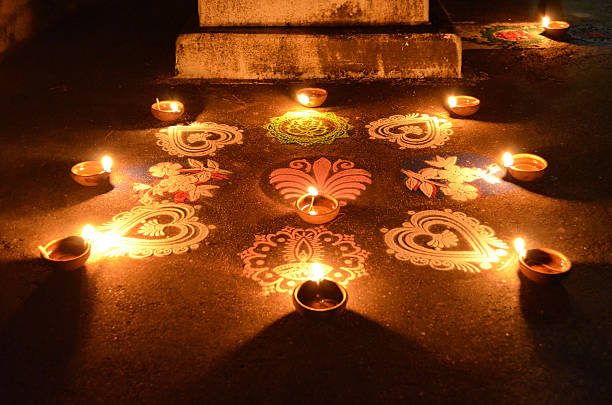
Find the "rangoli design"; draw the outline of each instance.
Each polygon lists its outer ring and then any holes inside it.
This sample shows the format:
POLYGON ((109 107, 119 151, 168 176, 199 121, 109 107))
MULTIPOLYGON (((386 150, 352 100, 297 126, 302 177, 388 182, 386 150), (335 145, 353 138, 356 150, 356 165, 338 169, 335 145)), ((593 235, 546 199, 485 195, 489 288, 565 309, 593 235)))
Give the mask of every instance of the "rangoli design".
POLYGON ((546 37, 540 35, 543 31, 542 27, 534 26, 520 26, 498 25, 494 25, 492 26, 486 26, 480 33, 483 39, 494 43, 508 45, 530 45, 548 41, 546 37))
POLYGON ((448 140, 453 133, 451 121, 426 114, 413 113, 406 115, 395 115, 372 122, 367 126, 370 139, 382 139, 392 142, 397 143, 401 149, 405 149, 434 148, 443 144, 448 140))
POLYGON ((300 228, 286 227, 275 233, 263 235, 256 235, 255 242, 251 247, 240 253, 244 265, 243 276, 252 279, 262 286, 265 294, 276 292, 284 293, 292 291, 298 283, 311 278, 311 265, 316 262, 321 264, 325 272, 325 277, 346 286, 349 281, 367 274, 364 265, 369 253, 356 244, 353 235, 335 233, 322 226, 314 228, 304 229, 300 228))
POLYGON ((435 197, 439 191, 443 194, 455 200, 464 201, 475 199, 481 196, 481 189, 476 185, 470 183, 481 181, 490 184, 497 184, 502 182, 500 176, 503 176, 504 172, 496 163, 489 164, 485 169, 477 167, 465 167, 457 165, 457 156, 452 156, 444 157, 436 156, 431 160, 425 160, 424 162, 431 166, 417 171, 406 169, 401 169, 401 171, 406 177, 405 183, 407 188, 413 191, 419 191, 429 198, 435 197))
POLYGON ((201 224, 195 214, 195 208, 189 205, 168 203, 170 204, 155 204, 148 206, 138 206, 127 212, 123 212, 117 215, 109 222, 97 228, 97 235, 93 245, 94 251, 108 257, 128 256, 134 258, 142 258, 152 256, 167 256, 171 254, 180 254, 199 247, 200 242, 206 238, 215 226, 201 224))
POLYGON ((603 46, 612 44, 612 25, 608 24, 581 24, 577 25, 572 25, 569 30, 569 36, 572 42, 583 43, 590 45, 598 45, 603 46))
POLYGON ((227 145, 236 144, 241 144, 243 137, 243 131, 235 127, 227 125, 210 122, 195 122, 189 125, 182 125, 172 126, 162 130, 156 134, 158 139, 156 143, 171 155, 175 155, 180 157, 187 156, 211 156, 215 155, 216 151, 227 145))
POLYGON ((349 136, 347 132, 353 128, 349 123, 347 118, 341 117, 331 112, 321 112, 308 110, 304 111, 287 112, 282 116, 272 118, 264 127, 268 131, 267 136, 276 138, 282 143, 290 143, 308 146, 315 144, 329 144, 340 138, 345 138, 349 136))
POLYGON ((150 185, 141 183, 133 183, 133 189, 140 204, 147 205, 157 202, 157 198, 162 198, 167 194, 172 194, 174 203, 182 203, 187 200, 193 202, 197 201, 200 197, 212 197, 212 190, 220 187, 219 186, 207 183, 213 179, 222 180, 228 180, 231 172, 226 170, 220 169, 219 164, 209 159, 205 166, 203 162, 193 159, 188 159, 189 168, 185 168, 180 163, 170 162, 162 162, 150 167, 149 172, 152 176, 162 178, 150 185))
POLYGON ((481 224, 478 220, 460 212, 453 212, 447 209, 443 211, 435 210, 429 210, 416 213, 412 211, 407 212, 411 215, 409 222, 404 222, 401 227, 390 230, 383 228, 385 242, 388 247, 387 253, 394 255, 399 260, 406 261, 419 266, 429 266, 436 270, 446 271, 455 269, 470 272, 478 272, 482 269, 491 269, 494 263, 502 268, 504 260, 508 262, 512 255, 508 255, 508 245, 496 237, 493 230, 489 227, 481 224))
POLYGON ((311 164, 307 159, 299 159, 291 161, 288 168, 274 170, 270 175, 270 181, 285 199, 296 199, 307 193, 310 186, 315 186, 320 193, 331 195, 339 201, 341 205, 346 205, 346 200, 355 200, 365 188, 367 184, 371 184, 371 173, 365 170, 354 168, 355 164, 349 160, 337 159, 333 164, 326 157, 321 157, 311 164))

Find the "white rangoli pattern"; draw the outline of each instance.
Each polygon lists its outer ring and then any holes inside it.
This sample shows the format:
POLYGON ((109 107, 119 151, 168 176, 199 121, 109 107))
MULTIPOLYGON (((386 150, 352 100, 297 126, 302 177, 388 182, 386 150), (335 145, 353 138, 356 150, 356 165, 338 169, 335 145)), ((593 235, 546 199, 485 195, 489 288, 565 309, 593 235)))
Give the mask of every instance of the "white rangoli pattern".
POLYGON ((332 164, 326 157, 321 157, 312 164, 307 159, 300 159, 291 161, 288 168, 277 169, 270 174, 270 181, 285 199, 296 199, 307 193, 310 186, 314 186, 322 193, 330 195, 339 200, 341 205, 346 205, 346 200, 355 200, 366 187, 366 184, 371 184, 371 173, 365 170, 354 168, 354 163, 348 160, 338 159, 332 164))
POLYGON ((468 272, 478 272, 482 269, 491 269, 493 264, 502 265, 504 259, 509 259, 507 244, 496 237, 494 232, 489 226, 481 225, 478 220, 460 212, 453 212, 447 209, 443 211, 435 210, 422 211, 417 213, 409 211, 411 217, 409 222, 404 222, 401 227, 390 230, 383 228, 385 242, 388 247, 387 253, 394 255, 397 259, 421 266, 429 266, 434 269, 444 271, 456 269, 468 272))
POLYGON ((129 211, 118 214, 109 222, 97 228, 97 235, 93 245, 93 251, 107 257, 128 256, 132 258, 142 258, 152 256, 167 256, 171 254, 180 254, 199 247, 200 242, 209 235, 210 229, 215 229, 214 225, 205 225, 199 222, 195 214, 195 208, 189 205, 170 203, 166 204, 155 204, 147 206, 138 206, 129 211))
POLYGON ((434 160, 424 161, 433 167, 424 168, 416 172, 410 170, 402 169, 401 172, 407 176, 405 183, 408 188, 413 191, 419 190, 426 196, 431 198, 435 196, 438 189, 451 198, 460 201, 465 201, 478 198, 481 194, 478 187, 471 184, 466 184, 478 180, 483 180, 492 184, 501 183, 500 174, 503 174, 503 170, 495 163, 490 165, 486 170, 481 168, 473 167, 463 167, 456 165, 457 157, 451 156, 444 158, 437 155, 434 160))
POLYGON ((395 115, 372 122, 367 126, 370 139, 382 139, 392 142, 397 143, 401 149, 407 149, 434 148, 444 144, 454 132, 451 128, 452 124, 445 119, 425 114, 413 113, 406 115, 395 115))
POLYGON ((292 291, 298 283, 311 278, 311 265, 316 262, 321 264, 325 273, 325 277, 346 286, 349 281, 367 274, 364 264, 369 254, 355 243, 353 235, 349 235, 334 233, 322 226, 304 229, 300 228, 286 227, 275 233, 260 235, 256 235, 255 242, 251 247, 240 253, 244 265, 243 276, 255 281, 263 287, 265 295, 275 292, 287 293, 292 291))
POLYGON ((178 125, 167 128, 156 134, 158 139, 157 143, 164 150, 170 154, 181 157, 186 156, 211 156, 215 155, 216 151, 227 145, 236 144, 241 144, 243 137, 243 130, 228 125, 211 122, 195 122, 189 125, 178 125))

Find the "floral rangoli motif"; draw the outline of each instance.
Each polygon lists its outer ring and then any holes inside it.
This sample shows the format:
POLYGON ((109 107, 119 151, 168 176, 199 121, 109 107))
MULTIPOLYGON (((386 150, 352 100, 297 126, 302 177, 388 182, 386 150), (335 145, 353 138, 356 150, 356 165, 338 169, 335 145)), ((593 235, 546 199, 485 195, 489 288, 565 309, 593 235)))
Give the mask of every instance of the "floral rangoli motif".
POLYGON ((372 122, 367 126, 370 139, 381 139, 398 144, 401 149, 405 149, 434 148, 443 144, 448 140, 453 133, 451 122, 444 119, 426 114, 414 113, 406 115, 395 115, 372 122))
POLYGON ((276 138, 282 143, 291 143, 306 146, 317 144, 329 144, 340 138, 345 138, 349 136, 347 132, 353 128, 349 123, 348 119, 337 115, 331 112, 321 112, 309 110, 305 111, 300 111, 288 112, 281 116, 272 118, 264 127, 268 132, 267 136, 276 138))
POLYGON ((492 269, 494 264, 501 268, 511 257, 508 253, 508 245, 496 237, 494 231, 489 227, 481 224, 477 219, 469 217, 465 213, 448 211, 429 210, 419 212, 409 211, 411 218, 400 227, 389 230, 385 228, 380 230, 385 234, 384 239, 388 248, 387 253, 394 255, 396 259, 409 262, 421 266, 429 266, 436 270, 446 271, 455 269, 470 272, 478 272, 482 269, 492 269))
POLYGON ((433 160, 425 160, 425 162, 433 167, 427 167, 416 172, 408 169, 401 169, 401 171, 406 177, 405 183, 407 188, 413 191, 419 191, 429 198, 435 197, 438 191, 455 200, 461 201, 465 201, 478 198, 481 194, 479 187, 470 183, 481 180, 490 184, 502 183, 500 177, 505 172, 495 163, 490 164, 486 169, 475 167, 463 167, 456 164, 457 160, 457 156, 444 157, 436 156, 433 160))
POLYGON ((199 247, 200 242, 209 235, 210 229, 215 229, 214 225, 205 225, 199 222, 195 214, 195 208, 189 205, 168 203, 170 204, 155 204, 147 206, 138 206, 129 211, 118 214, 109 222, 97 228, 97 235, 93 245, 93 251, 107 257, 128 256, 134 258, 142 258, 152 256, 167 256, 171 254, 180 254, 199 247))
POLYGON ((215 155, 216 151, 227 145, 242 143, 243 135, 242 130, 232 126, 210 122, 195 122, 189 125, 182 125, 172 126, 162 130, 156 134, 158 139, 157 143, 164 150, 170 154, 181 157, 186 156, 211 156, 215 155))
POLYGON ((193 159, 187 159, 190 167, 185 169, 181 163, 167 162, 162 162, 150 167, 149 172, 152 176, 162 178, 150 185, 141 183, 134 183, 133 188, 139 203, 145 205, 156 203, 158 198, 162 198, 167 194, 172 194, 174 203, 182 203, 187 200, 193 202, 197 201, 200 197, 212 197, 212 190, 220 187, 219 186, 207 183, 213 179, 222 180, 228 180, 227 175, 232 173, 226 170, 220 169, 219 164, 209 159, 205 166, 203 162, 193 159))
POLYGON ((519 26, 497 25, 485 27, 480 33, 483 39, 494 43, 510 45, 530 45, 548 41, 547 38, 540 35, 543 31, 542 27, 534 26, 519 26))
POLYGON ((263 235, 256 235, 254 245, 239 254, 244 263, 243 276, 256 281, 263 289, 266 295, 273 292, 285 293, 290 292, 301 282, 311 277, 311 265, 316 262, 321 264, 325 272, 325 277, 346 286, 349 281, 367 274, 364 265, 369 253, 356 244, 353 235, 335 233, 322 226, 304 229, 300 228, 286 227, 275 233, 263 235))
POLYGON ((367 184, 371 184, 371 173, 365 170, 354 168, 355 164, 349 160, 337 159, 333 164, 326 157, 321 157, 311 164, 307 159, 299 159, 291 161, 288 168, 274 170, 270 175, 270 181, 285 199, 296 199, 307 193, 310 186, 316 187, 321 193, 330 195, 339 200, 341 205, 346 205, 346 200, 355 200, 365 188, 367 184))

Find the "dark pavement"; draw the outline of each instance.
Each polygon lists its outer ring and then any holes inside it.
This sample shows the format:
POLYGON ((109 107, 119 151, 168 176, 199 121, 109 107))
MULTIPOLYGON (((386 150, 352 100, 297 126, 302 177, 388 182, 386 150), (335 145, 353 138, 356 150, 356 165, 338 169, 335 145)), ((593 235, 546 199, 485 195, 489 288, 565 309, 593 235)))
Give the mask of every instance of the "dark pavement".
MULTIPOLYGON (((308 146, 280 143, 263 128, 271 119, 300 108, 291 96, 298 83, 250 84, 179 83, 172 80, 175 37, 195 14, 195 6, 187 2, 167 8, 110 2, 99 10, 87 9, 4 58, 0 65, 0 107, 2 115, 0 162, 0 323, 0 404, 176 403, 393 403, 604 404, 612 397, 611 251, 610 110, 612 48, 566 44, 544 49, 483 49, 464 52, 464 79, 444 82, 320 83, 330 91, 328 102, 319 110, 347 118, 354 128, 333 143, 308 146), (41 262, 36 246, 52 239, 80 232, 85 223, 99 226, 140 205, 132 190, 133 183, 154 184, 148 169, 161 162, 176 162, 188 168, 187 157, 172 156, 158 145, 156 134, 165 127, 148 112, 155 97, 180 99, 186 106, 185 123, 196 121, 223 124, 242 129, 242 144, 227 144, 212 156, 192 157, 205 163, 210 158, 232 174, 206 182, 220 187, 182 206, 197 207, 197 229, 211 232, 187 253, 142 258, 93 256, 84 268, 68 273, 55 271, 41 262), (321 249, 326 265, 347 269, 348 311, 330 323, 307 323, 295 313, 287 292, 265 293, 259 282, 243 275, 245 262, 262 267, 282 265, 293 249, 266 254, 263 265, 240 253, 254 245, 257 235, 276 234, 285 227, 317 229, 301 221, 269 181, 270 173, 304 157, 310 164, 322 157, 347 160, 371 174, 371 183, 342 209, 343 216, 325 227, 337 236, 322 236, 308 248, 321 249), (489 269, 472 272, 402 261, 389 254, 384 231, 403 227, 415 212, 459 211, 491 228, 496 237, 509 244, 520 235, 531 245, 562 250, 573 262, 572 273, 559 285, 537 286, 519 274, 512 247, 489 269), (436 199, 408 189, 400 168, 420 169, 435 156, 458 156, 458 162, 492 162, 507 150, 536 153, 549 160, 549 170, 540 182, 522 184, 508 180, 483 188, 481 197, 465 201, 455 200, 439 191, 436 199), (395 143, 369 138, 367 125, 385 117, 421 113, 448 120, 453 133, 436 148, 402 149, 395 143), (69 168, 78 161, 98 159, 106 153, 115 159, 111 188, 83 188, 71 180, 69 168), (449 117, 443 102, 449 94, 464 92, 482 99, 482 108, 471 120, 449 117), (345 261, 341 248, 369 251, 345 261), (345 245, 332 246, 328 240, 345 236, 345 245), (361 264, 368 275, 354 275, 361 264)), ((447 3, 451 15, 465 15, 464 3, 447 3)), ((485 237, 475 231, 471 237, 486 245, 485 237)), ((474 222, 456 220, 473 230, 474 222)), ((462 238, 457 249, 471 246, 462 238)), ((145 234, 132 231, 131 237, 145 238, 145 234)))

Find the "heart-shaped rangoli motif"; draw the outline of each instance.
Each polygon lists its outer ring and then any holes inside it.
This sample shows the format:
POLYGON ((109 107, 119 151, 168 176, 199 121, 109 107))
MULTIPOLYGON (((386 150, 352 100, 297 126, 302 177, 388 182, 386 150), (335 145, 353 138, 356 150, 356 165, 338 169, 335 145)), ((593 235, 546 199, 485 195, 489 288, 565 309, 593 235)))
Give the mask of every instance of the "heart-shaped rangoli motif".
POLYGON ((400 228, 386 229, 380 229, 385 234, 384 239, 388 247, 387 253, 394 255, 398 259, 422 266, 428 265, 434 269, 443 271, 455 269, 473 272, 478 272, 482 269, 491 269, 494 263, 502 265, 503 258, 508 258, 508 245, 496 237, 494 231, 489 227, 481 224, 477 219, 469 217, 465 213, 448 211, 430 210, 418 212, 410 211, 411 217, 409 222, 404 222, 400 228))
POLYGON ((395 115, 372 122, 366 126, 370 139, 382 139, 392 142, 397 143, 401 149, 434 148, 444 144, 454 132, 451 128, 452 124, 445 119, 418 113, 413 113, 406 115, 395 115))
POLYGON ((349 160, 338 159, 332 164, 327 158, 321 157, 312 164, 306 159, 299 159, 291 161, 288 168, 275 169, 270 175, 270 181, 285 199, 296 199, 307 193, 310 186, 314 186, 321 193, 330 195, 339 200, 341 205, 346 205, 346 200, 354 200, 360 195, 361 191, 366 189, 366 184, 371 184, 371 174, 366 170, 354 168, 355 164, 349 160))
POLYGON ((167 256, 171 254, 180 254, 199 247, 199 243, 209 235, 210 229, 215 229, 214 225, 207 226, 199 222, 196 216, 194 207, 184 204, 169 204, 155 204, 147 206, 138 206, 129 211, 118 214, 109 222, 99 227, 94 242, 94 252, 109 257, 114 257, 127 255, 133 258, 142 258, 150 256, 167 256))
POLYGON ((241 144, 243 137, 242 130, 232 126, 210 122, 195 122, 187 126, 183 125, 172 126, 156 134, 158 139, 157 143, 164 150, 170 154, 181 157, 186 156, 213 156, 217 150, 222 148, 227 145, 236 144, 241 144))

